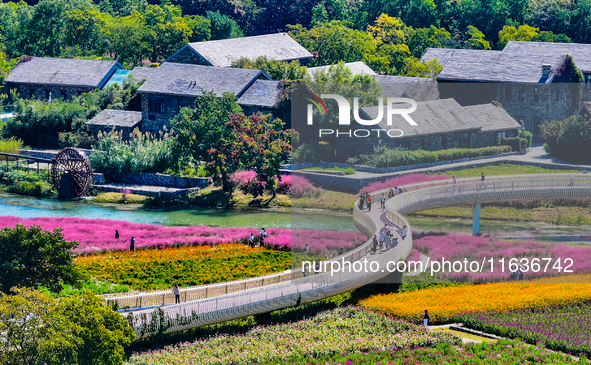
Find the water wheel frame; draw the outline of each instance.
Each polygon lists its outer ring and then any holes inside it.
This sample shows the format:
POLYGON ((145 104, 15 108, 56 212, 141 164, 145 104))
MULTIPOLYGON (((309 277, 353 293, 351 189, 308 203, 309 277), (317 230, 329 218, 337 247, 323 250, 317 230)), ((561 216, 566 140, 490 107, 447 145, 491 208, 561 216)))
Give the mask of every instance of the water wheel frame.
POLYGON ((64 174, 69 174, 70 178, 70 194, 74 197, 80 197, 87 191, 91 184, 92 180, 92 168, 88 157, 81 151, 75 148, 68 147, 61 150, 52 160, 52 166, 51 171, 53 183, 57 191, 60 191, 61 177, 64 174))

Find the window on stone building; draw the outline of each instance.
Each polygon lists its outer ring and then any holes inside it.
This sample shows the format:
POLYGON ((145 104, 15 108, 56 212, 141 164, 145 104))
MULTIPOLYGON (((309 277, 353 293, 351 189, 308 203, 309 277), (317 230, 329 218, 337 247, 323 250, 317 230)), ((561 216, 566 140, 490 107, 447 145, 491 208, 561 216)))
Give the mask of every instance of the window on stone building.
POLYGON ((49 100, 49 99, 51 95, 52 97, 51 92, 50 90, 45 90, 45 99, 49 100))
POLYGON ((443 149, 447 149, 447 137, 446 135, 442 135, 441 138, 441 145, 443 149))
POLYGON ((591 75, 587 75, 585 76, 586 80, 586 87, 589 91, 591 88, 591 75))
POLYGON ((534 92, 533 99, 534 97, 534 102, 539 102, 539 97, 540 99, 539 92, 539 91, 537 87, 534 88, 534 92))
POLYGON ((539 117, 534 117, 533 120, 533 130, 535 134, 540 134, 541 132, 541 118, 539 117))
POLYGON ((164 99, 162 98, 150 97, 148 101, 148 112, 151 113, 159 114, 163 113, 164 109, 164 99))
POLYGON ((425 150, 426 145, 426 141, 423 137, 419 142, 420 142, 420 146, 418 147, 422 150, 425 150))
POLYGON ((520 86, 519 89, 519 100, 520 102, 524 102, 525 100, 525 88, 524 86, 520 86))
POLYGON ((505 101, 511 101, 512 91, 512 86, 506 85, 505 88, 505 101))
POLYGON ((469 134, 467 133, 463 133, 460 135, 459 142, 459 147, 462 148, 470 148, 470 141, 469 134))
POLYGON ((497 139, 496 144, 499 145, 501 144, 501 140, 505 138, 506 138, 506 132, 498 132, 497 135, 497 139))

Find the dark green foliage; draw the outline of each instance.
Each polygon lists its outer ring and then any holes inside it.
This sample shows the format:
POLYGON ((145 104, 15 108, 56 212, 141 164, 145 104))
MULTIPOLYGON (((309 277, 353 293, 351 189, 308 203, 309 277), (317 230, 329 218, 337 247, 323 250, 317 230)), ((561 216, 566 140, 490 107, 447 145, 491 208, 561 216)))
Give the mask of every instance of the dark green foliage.
POLYGON ((510 138, 505 138, 501 139, 501 145, 503 146, 507 146, 511 147, 512 151, 517 152, 521 151, 521 147, 522 145, 525 149, 528 145, 528 140, 525 138, 517 137, 514 137, 510 138))
POLYGON ((206 15, 206 19, 210 21, 211 25, 211 39, 215 40, 231 38, 235 38, 243 36, 242 32, 235 21, 231 18, 218 12, 207 11, 206 15))
POLYGON ((53 291, 61 291, 61 282, 68 284, 77 284, 80 279, 80 275, 75 268, 70 250, 76 247, 79 243, 72 241, 65 241, 61 230, 45 231, 38 226, 32 226, 28 228, 22 225, 18 225, 14 228, 5 228, 0 231, 0 270, 2 274, 0 278, 0 292, 9 293, 12 287, 35 287, 44 286, 53 291))
POLYGON ((570 162, 583 163, 591 163, 591 120, 584 116, 573 116, 563 121, 558 121, 546 122, 542 127, 542 134, 546 141, 545 148, 548 153, 555 156, 570 162))
POLYGON ((307 67, 301 65, 298 61, 286 62, 282 61, 270 60, 265 57, 259 57, 254 61, 244 58, 243 58, 232 63, 232 67, 239 68, 255 69, 262 70, 273 79, 276 80, 301 81, 308 75, 307 67))
POLYGON ((0 362, 4 365, 121 365, 125 358, 124 347, 129 346, 135 337, 133 330, 122 316, 114 311, 100 298, 89 292, 79 295, 57 299, 52 298, 41 292, 29 289, 18 289, 11 295, 2 294, 0 298, 0 333, 7 334, 0 343, 0 362))
POLYGON ((511 148, 507 146, 500 146, 498 147, 487 147, 471 149, 451 149, 435 151, 427 151, 421 150, 411 151, 399 149, 377 148, 373 154, 362 155, 358 157, 348 159, 347 163, 364 165, 376 167, 390 167, 429 163, 440 161, 445 161, 493 155, 510 152, 511 148))
POLYGON ((7 168, 6 165, 0 165, 0 184, 6 185, 6 191, 12 193, 42 197, 50 196, 54 194, 53 186, 51 183, 50 177, 47 171, 41 170, 39 174, 37 172, 18 170, 13 162, 7 168))

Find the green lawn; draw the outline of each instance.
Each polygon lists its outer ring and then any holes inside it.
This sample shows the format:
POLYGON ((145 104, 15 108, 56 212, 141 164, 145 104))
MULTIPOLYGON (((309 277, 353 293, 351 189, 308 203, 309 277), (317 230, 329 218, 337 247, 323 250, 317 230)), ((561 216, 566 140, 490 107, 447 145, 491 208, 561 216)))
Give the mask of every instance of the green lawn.
POLYGON ((551 173, 579 173, 582 171, 574 170, 568 170, 548 169, 535 166, 525 165, 503 164, 501 165, 493 165, 467 169, 448 171, 437 173, 439 175, 456 176, 457 178, 472 177, 479 177, 483 171, 486 176, 501 175, 517 175, 528 174, 551 173))
POLYGON ((345 173, 345 175, 350 175, 355 174, 356 171, 352 168, 339 168, 335 166, 336 167, 328 168, 315 167, 305 168, 301 170, 312 170, 331 171, 341 171, 345 173))

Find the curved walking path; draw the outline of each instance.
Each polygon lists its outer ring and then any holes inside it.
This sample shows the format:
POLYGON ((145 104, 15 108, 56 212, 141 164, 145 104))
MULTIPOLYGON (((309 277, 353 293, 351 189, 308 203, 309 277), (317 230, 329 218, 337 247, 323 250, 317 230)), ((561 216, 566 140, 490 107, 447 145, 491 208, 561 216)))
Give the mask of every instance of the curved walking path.
MULTIPOLYGON (((565 198, 583 198, 591 196, 591 174, 541 174, 534 175, 492 176, 483 182, 478 179, 458 179, 456 184, 446 180, 407 185, 402 188, 405 192, 388 200, 384 209, 380 209, 380 195, 388 193, 388 189, 371 193, 374 204, 371 211, 361 211, 356 201, 353 216, 356 227, 369 238, 367 242, 347 253, 330 259, 328 272, 303 274, 301 270, 296 270, 244 280, 185 289, 181 293, 182 304, 173 304, 173 295, 168 291, 131 295, 110 296, 106 299, 121 307, 129 307, 134 310, 126 314, 139 339, 157 332, 169 333, 268 312, 330 297, 340 293, 352 290, 392 274, 388 269, 388 263, 407 259, 412 249, 412 234, 402 239, 399 230, 405 224, 410 234, 411 228, 403 214, 440 207, 526 199, 565 198), (398 245, 390 249, 382 249, 372 254, 372 238, 384 225, 384 221, 398 238, 398 245), (351 263, 352 271, 329 272, 331 263, 351 263), (364 267, 361 271, 355 272, 356 267, 364 267)), ((393 273, 399 276, 394 280, 400 280, 401 273, 393 273)))

